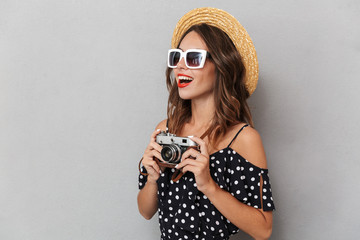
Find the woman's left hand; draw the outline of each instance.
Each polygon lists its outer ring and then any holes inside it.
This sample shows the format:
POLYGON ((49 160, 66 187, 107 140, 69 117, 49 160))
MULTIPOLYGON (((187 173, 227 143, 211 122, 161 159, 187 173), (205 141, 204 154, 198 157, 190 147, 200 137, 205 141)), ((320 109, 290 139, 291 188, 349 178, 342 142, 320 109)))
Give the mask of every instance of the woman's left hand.
POLYGON ((183 153, 181 161, 176 167, 178 169, 182 169, 182 172, 185 173, 188 171, 192 172, 194 174, 198 190, 203 192, 214 183, 214 182, 210 174, 209 161, 209 156, 206 142, 199 138, 194 136, 190 138, 199 145, 200 151, 195 150, 194 148, 190 148, 183 153))

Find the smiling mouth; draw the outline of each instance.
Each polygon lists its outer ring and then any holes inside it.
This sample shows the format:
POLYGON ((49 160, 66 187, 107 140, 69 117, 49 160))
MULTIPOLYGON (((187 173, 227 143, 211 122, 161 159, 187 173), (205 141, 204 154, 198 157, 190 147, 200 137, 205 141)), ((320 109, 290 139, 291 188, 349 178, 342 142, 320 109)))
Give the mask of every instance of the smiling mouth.
POLYGON ((193 80, 194 79, 189 76, 179 75, 178 78, 179 79, 178 83, 178 87, 182 88, 188 86, 193 80))
POLYGON ((179 76, 179 82, 182 83, 189 83, 194 79, 187 77, 183 76, 179 76))

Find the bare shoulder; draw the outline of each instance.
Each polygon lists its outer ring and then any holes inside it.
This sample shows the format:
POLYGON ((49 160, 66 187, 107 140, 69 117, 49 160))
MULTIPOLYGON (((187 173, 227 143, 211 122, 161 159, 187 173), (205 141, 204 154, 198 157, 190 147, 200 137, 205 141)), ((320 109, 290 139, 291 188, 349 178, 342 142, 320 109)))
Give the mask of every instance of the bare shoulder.
MULTIPOLYGON (((253 128, 249 126, 243 129, 234 141, 231 147, 248 161, 252 163, 254 165, 260 168, 267 168, 266 156, 260 134, 253 128)), ((242 125, 240 123, 238 129, 240 129, 242 125)))
POLYGON ((161 131, 165 131, 166 129, 166 127, 167 119, 165 119, 160 122, 158 124, 155 129, 156 131, 156 129, 160 129, 161 131))

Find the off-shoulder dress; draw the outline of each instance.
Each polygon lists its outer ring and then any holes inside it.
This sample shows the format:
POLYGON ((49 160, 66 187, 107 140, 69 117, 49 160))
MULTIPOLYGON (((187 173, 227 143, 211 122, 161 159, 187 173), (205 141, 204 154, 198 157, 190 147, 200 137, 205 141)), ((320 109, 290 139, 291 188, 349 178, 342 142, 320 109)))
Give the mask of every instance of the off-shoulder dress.
MULTIPOLYGON (((162 173, 157 181, 158 189, 158 213, 161 235, 161 239, 229 239, 229 236, 236 233, 240 230, 222 215, 202 192, 198 191, 193 173, 187 172, 181 179, 176 182, 171 180, 174 169, 167 168, 162 173)), ((215 182, 223 189, 227 191, 241 202, 250 206, 267 211, 271 211, 275 210, 269 177, 268 169, 262 169, 252 164, 231 148, 231 144, 247 124, 240 129, 227 147, 216 152, 210 155, 210 173, 215 182), (260 183, 262 180, 262 189, 260 189, 260 183)), ((139 189, 143 188, 147 180, 147 176, 139 175, 139 189)))

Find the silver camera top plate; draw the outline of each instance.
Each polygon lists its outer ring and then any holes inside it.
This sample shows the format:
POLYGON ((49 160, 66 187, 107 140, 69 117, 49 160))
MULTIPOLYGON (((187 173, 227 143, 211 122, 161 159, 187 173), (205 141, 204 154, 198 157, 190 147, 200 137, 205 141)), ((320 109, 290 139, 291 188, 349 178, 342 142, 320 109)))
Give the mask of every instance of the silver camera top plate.
POLYGON ((176 135, 168 133, 162 132, 156 136, 156 142, 160 144, 176 144, 180 146, 189 147, 197 147, 198 145, 197 143, 193 141, 189 138, 185 137, 177 137, 176 135))

